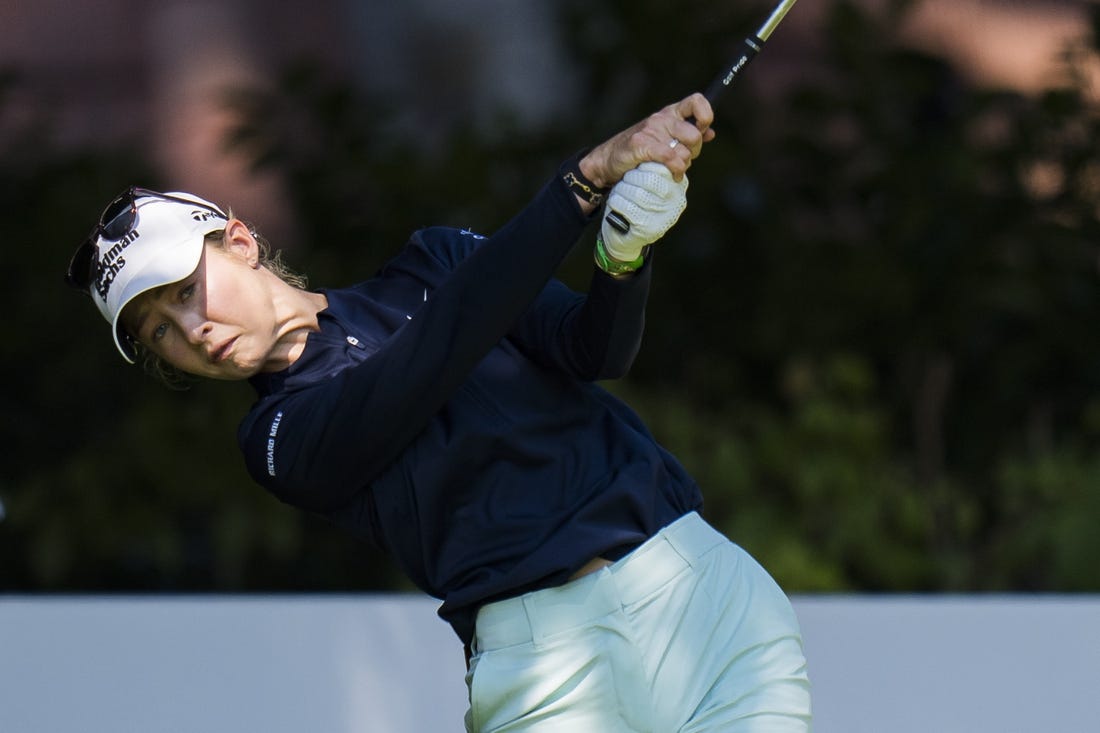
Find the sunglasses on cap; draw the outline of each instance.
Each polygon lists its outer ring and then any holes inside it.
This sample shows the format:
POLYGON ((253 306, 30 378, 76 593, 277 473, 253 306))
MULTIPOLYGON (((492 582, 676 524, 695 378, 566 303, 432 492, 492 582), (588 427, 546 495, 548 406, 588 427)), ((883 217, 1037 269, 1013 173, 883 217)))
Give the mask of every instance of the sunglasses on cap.
POLYGON ((175 202, 208 210, 223 219, 228 218, 224 213, 215 207, 199 201, 170 195, 139 187, 130 187, 110 202, 103 211, 96 225, 79 246, 71 259, 66 276, 66 282, 72 287, 87 292, 95 279, 97 266, 96 247, 99 238, 111 242, 119 241, 134 230, 138 215, 138 198, 153 198, 158 200, 175 202))

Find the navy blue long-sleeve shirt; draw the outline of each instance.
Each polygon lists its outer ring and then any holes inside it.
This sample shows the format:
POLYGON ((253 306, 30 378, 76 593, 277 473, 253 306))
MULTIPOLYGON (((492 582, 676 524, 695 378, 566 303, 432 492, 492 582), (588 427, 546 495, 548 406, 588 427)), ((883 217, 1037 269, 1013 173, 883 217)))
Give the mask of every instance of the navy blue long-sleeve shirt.
POLYGON ((587 295, 574 293, 552 276, 588 224, 568 189, 556 177, 507 225, 488 239, 447 227, 421 230, 375 277, 351 288, 324 291, 329 301, 297 362, 284 371, 252 378, 260 397, 240 426, 239 441, 252 477, 285 502, 323 515, 385 549, 418 587, 444 601, 439 611, 465 643, 471 639, 477 609, 484 603, 563 582, 591 558, 639 543, 701 503, 700 491, 678 462, 658 444, 632 410, 593 382, 624 375, 640 347, 650 275, 648 264, 629 278, 614 279, 596 270, 587 295))

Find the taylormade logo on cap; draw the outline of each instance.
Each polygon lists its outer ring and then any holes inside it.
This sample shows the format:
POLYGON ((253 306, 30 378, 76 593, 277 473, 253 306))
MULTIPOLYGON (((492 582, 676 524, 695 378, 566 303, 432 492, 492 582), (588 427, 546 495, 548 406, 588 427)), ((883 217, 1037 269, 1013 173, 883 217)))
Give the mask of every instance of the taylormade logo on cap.
POLYGON ((196 269, 201 258, 206 235, 224 229, 227 218, 216 205, 188 193, 173 192, 162 195, 170 198, 143 195, 136 200, 136 215, 131 229, 115 241, 101 237, 97 240, 91 296, 106 320, 111 323, 116 346, 127 361, 133 363, 137 357, 133 345, 119 324, 119 317, 125 306, 142 293, 186 278, 196 269))

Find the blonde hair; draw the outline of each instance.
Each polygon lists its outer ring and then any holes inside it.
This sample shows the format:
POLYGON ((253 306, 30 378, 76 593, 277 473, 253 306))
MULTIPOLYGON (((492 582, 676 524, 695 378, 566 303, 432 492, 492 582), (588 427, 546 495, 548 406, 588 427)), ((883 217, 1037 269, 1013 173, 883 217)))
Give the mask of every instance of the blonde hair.
MULTIPOLYGON (((282 251, 272 247, 265 237, 256 231, 254 227, 248 225, 250 232, 258 244, 260 264, 286 283, 298 289, 306 289, 308 282, 306 276, 291 269, 282 259, 282 251)), ((214 243, 210 239, 217 239, 216 245, 224 246, 224 229, 207 235, 206 239, 208 243, 214 243)))
MULTIPOLYGON (((186 390, 190 385, 192 376, 178 369, 136 340, 134 344, 136 353, 145 371, 172 390, 186 390)), ((250 224, 246 223, 253 238, 257 241, 259 253, 259 264, 290 286, 303 290, 307 288, 307 277, 289 267, 283 260, 281 250, 274 249, 267 240, 250 224)), ((205 237, 204 244, 223 248, 225 244, 224 229, 209 232, 205 237)), ((228 213, 230 219, 234 217, 231 209, 228 213)))

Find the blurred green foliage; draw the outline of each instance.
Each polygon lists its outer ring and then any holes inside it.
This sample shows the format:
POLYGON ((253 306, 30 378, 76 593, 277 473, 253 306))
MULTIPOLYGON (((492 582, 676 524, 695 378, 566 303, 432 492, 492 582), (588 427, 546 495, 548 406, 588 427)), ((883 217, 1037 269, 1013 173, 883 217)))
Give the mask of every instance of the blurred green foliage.
MULTIPOLYGON (((856 2, 831 0, 822 32, 801 54, 805 72, 780 90, 765 88, 766 70, 747 72, 718 107, 718 138, 692 170, 689 210, 659 249, 645 344, 630 378, 608 386, 628 399, 703 484, 709 518, 762 560, 789 591, 1100 591, 1100 464, 1100 350, 1094 334, 1100 315, 1097 269, 1100 119, 1085 70, 1100 59, 1100 11, 1094 10, 1091 34, 1064 52, 1061 79, 1039 96, 976 88, 946 60, 902 45, 894 30, 914 2, 893 2, 872 13, 856 2)), ((235 450, 234 427, 252 397, 244 385, 201 384, 176 393, 121 366, 95 309, 59 284, 71 248, 104 202, 133 179, 157 183, 135 144, 113 150, 59 151, 49 145, 49 116, 14 125, 9 93, 21 82, 14 73, 0 80, 0 203, 9 231, 4 380, 12 389, 2 435, 6 459, 0 471, 0 590, 353 590, 407 587, 384 558, 268 497, 248 480, 235 450)), ((226 143, 284 179, 305 230, 293 257, 315 284, 342 285, 367 276, 419 226, 440 223, 492 231, 523 205, 560 159, 710 80, 697 71, 722 68, 735 40, 768 10, 763 5, 561 0, 561 37, 581 74, 575 115, 540 131, 519 130, 505 109, 493 131, 473 126, 452 131, 444 145, 422 146, 400 131, 391 102, 366 95, 345 78, 306 61, 290 65, 270 89, 235 90, 231 97, 242 122, 226 143)), ((591 262, 582 251, 563 267, 561 277, 582 288, 591 262)))

